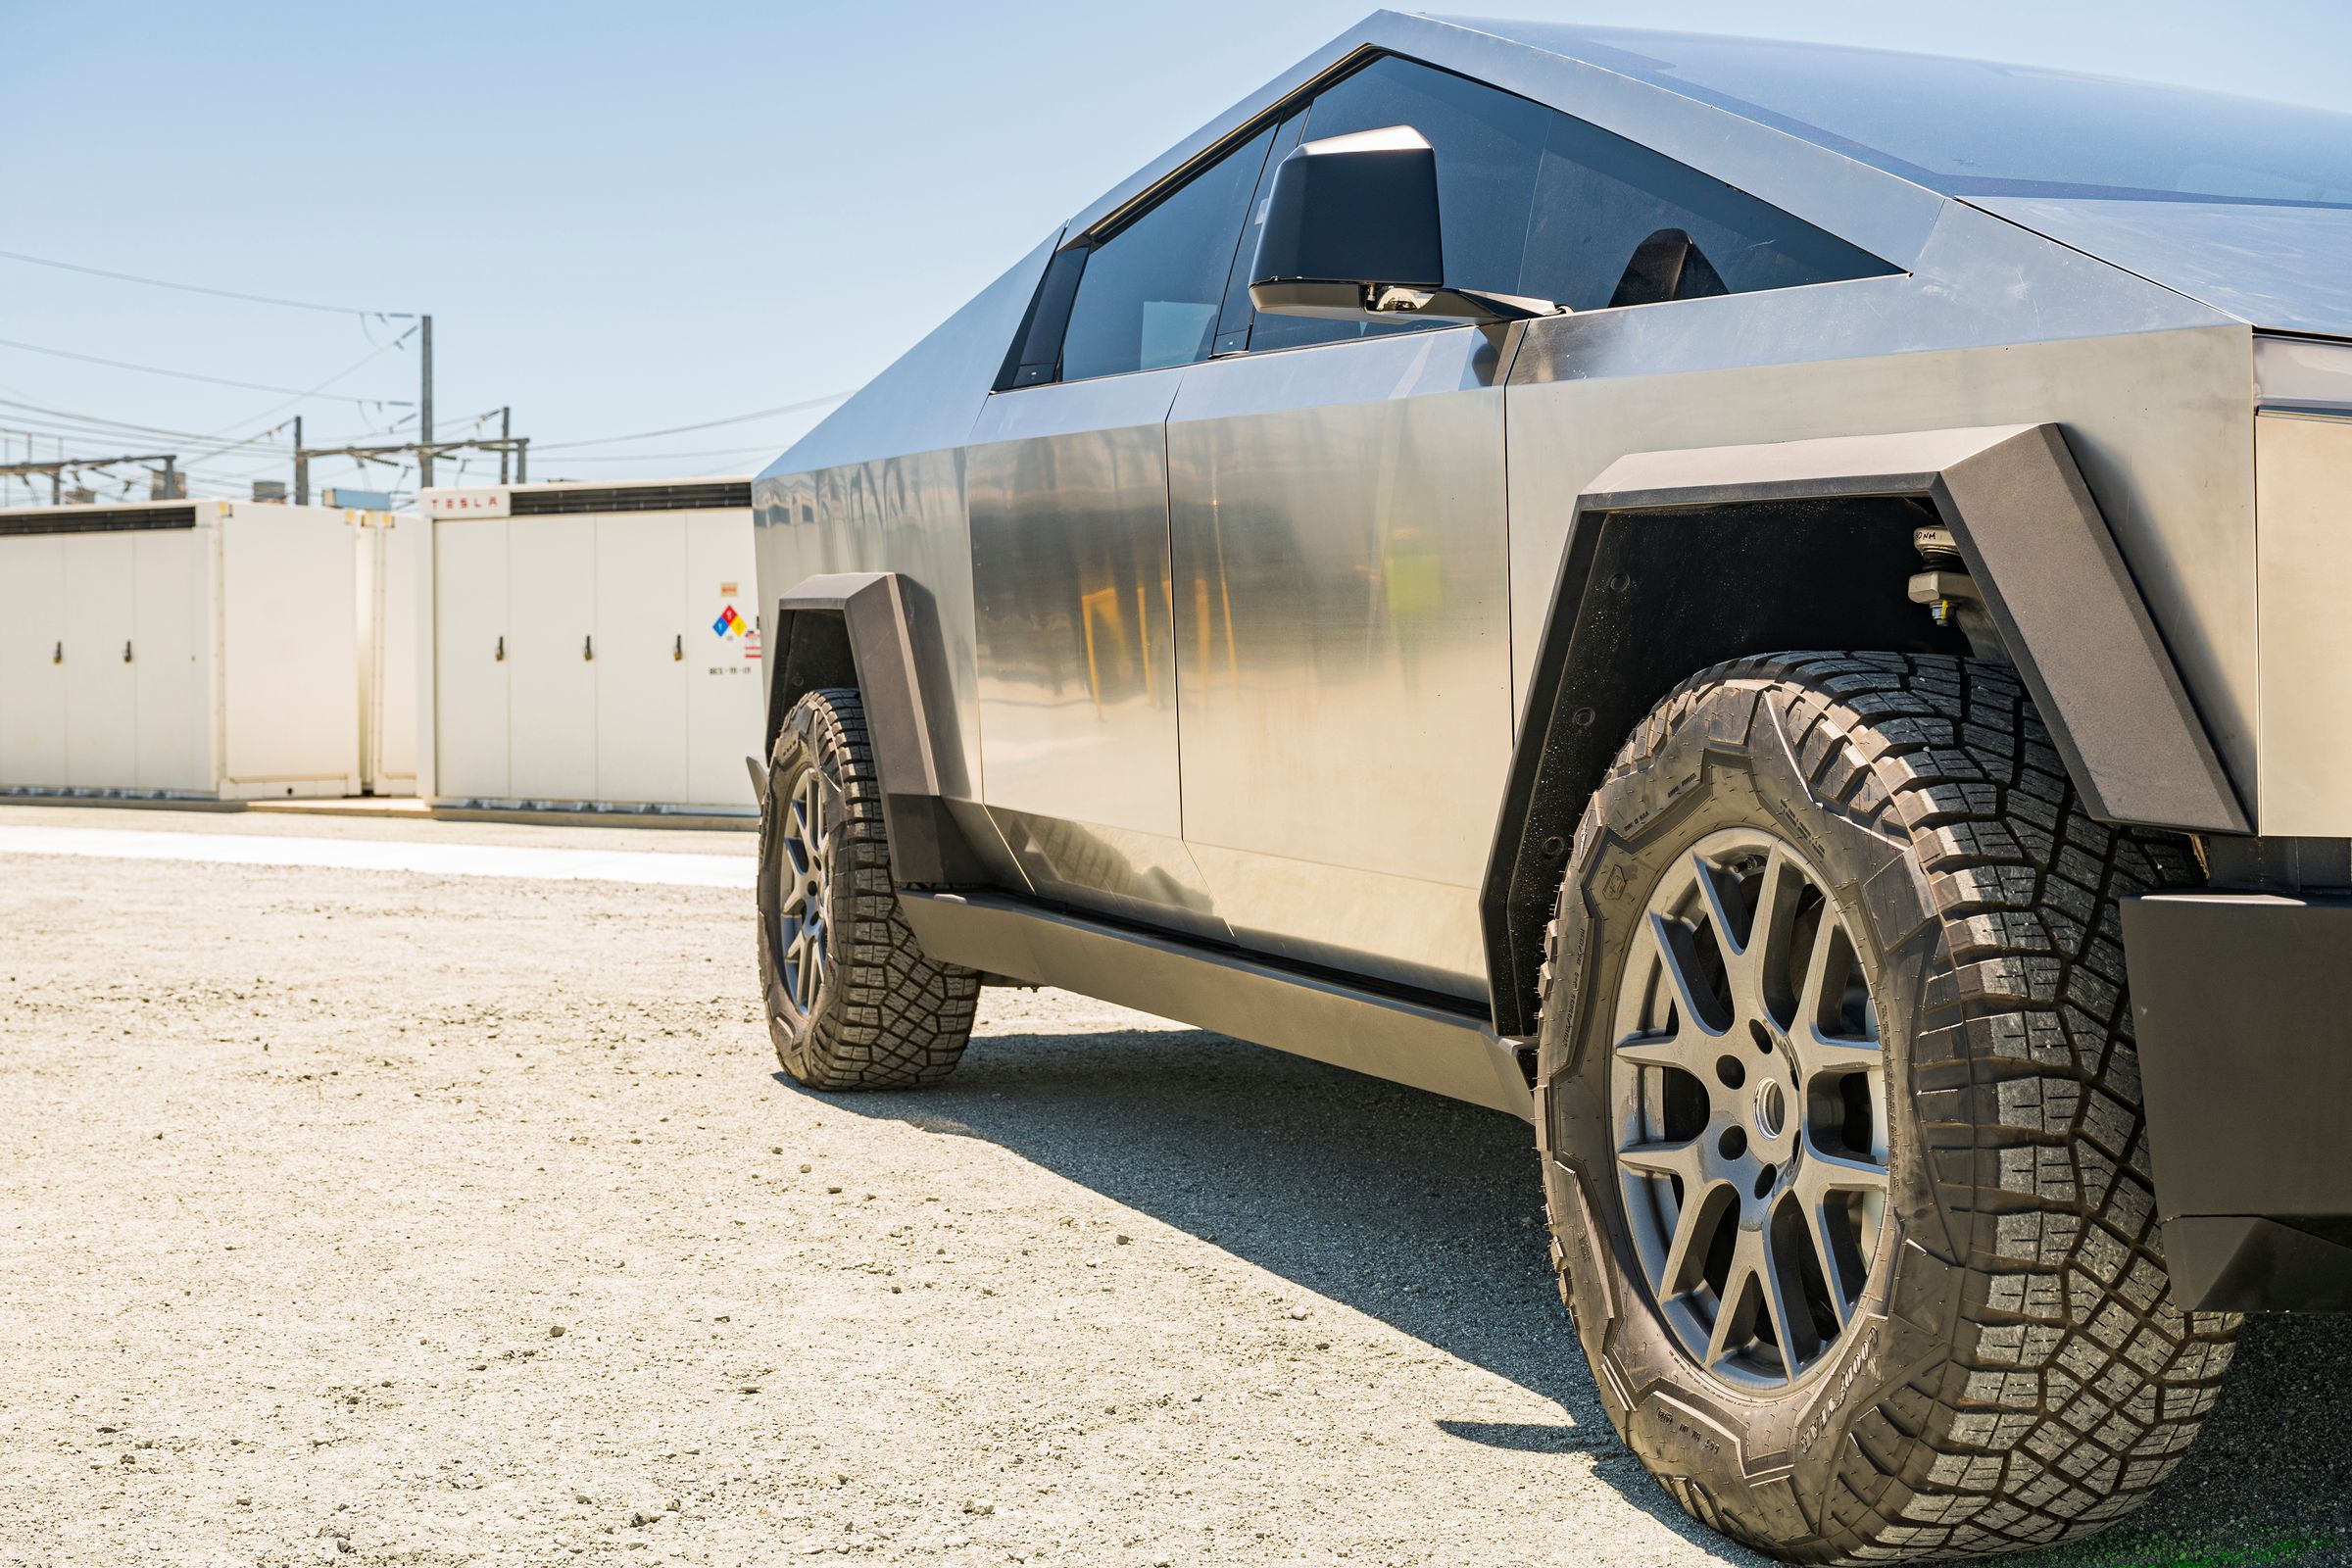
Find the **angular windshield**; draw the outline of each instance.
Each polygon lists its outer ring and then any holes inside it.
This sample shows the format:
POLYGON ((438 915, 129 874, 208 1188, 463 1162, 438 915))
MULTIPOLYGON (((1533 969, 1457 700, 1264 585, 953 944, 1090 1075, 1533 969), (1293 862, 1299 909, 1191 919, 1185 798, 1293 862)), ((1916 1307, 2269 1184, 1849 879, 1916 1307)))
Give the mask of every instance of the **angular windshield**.
POLYGON ((2002 195, 2300 206, 2352 206, 2352 116, 2176 87, 2014 66, 1825 45, 1512 22, 1473 24, 1732 111, 1950 195, 2002 195))

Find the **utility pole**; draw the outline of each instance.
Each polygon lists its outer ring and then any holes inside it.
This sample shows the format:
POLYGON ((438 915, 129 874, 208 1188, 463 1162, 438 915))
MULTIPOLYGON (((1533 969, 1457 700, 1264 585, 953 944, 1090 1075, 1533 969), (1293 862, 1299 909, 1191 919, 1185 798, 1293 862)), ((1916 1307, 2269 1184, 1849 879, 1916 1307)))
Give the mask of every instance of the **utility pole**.
POLYGON ((308 456, 304 449, 302 416, 296 416, 293 420, 293 445, 294 449, 292 489, 294 505, 307 505, 309 501, 308 456))
POLYGON ((420 368, 421 373, 418 445, 419 488, 431 487, 434 483, 433 461, 433 402, 432 317, 428 314, 420 316, 420 368))
MULTIPOLYGON (((502 443, 511 441, 511 406, 501 408, 501 439, 502 443)), ((510 453, 507 446, 502 445, 500 452, 500 484, 509 483, 510 453)))

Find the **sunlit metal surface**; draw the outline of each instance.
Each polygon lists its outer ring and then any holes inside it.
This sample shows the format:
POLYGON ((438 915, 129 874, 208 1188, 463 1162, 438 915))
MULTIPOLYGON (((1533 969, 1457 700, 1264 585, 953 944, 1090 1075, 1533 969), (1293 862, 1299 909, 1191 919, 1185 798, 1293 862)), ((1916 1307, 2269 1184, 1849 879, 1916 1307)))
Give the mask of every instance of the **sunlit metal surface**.
POLYGON ((1200 903, 1184 847, 1178 781, 1177 686, 1168 604, 1168 492, 1163 423, 1183 372, 1162 370, 1038 388, 993 397, 974 430, 965 465, 972 548, 979 715, 988 803, 1034 887, 1092 906, 1123 909, 1200 903))
POLYGON ((1523 691, 1576 497, 1604 466, 1627 453, 2007 422, 2060 422, 2223 760, 2244 791, 2254 776, 2257 746, 2249 332, 2215 311, 1957 205, 1944 216, 1915 273, 1582 315, 1532 323, 1512 368, 1509 409, 1514 624, 1523 691))
POLYGON ((2255 421, 2260 516, 2258 547, 2261 603, 2261 715, 2266 740, 2257 811, 2264 833, 2277 836, 2352 837, 2352 803, 2344 782, 2352 773, 2352 662, 2345 655, 2343 597, 2352 576, 2352 530, 2346 527, 2345 506, 2352 495, 2352 417, 2266 413, 2255 421))
POLYGON ((1502 332, 1461 328, 1211 362, 1189 372, 1167 426, 1185 826, 1227 921, 1246 943, 1471 997, 1485 990, 1474 905, 1508 752, 1512 718, 1502 437, 1502 332))

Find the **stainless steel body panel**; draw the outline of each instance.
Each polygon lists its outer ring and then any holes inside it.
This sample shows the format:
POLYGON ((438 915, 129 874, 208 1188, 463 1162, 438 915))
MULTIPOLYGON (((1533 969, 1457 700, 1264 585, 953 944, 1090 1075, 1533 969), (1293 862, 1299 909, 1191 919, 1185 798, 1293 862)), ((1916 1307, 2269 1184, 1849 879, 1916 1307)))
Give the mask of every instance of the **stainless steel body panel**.
POLYGON ((1569 317, 1532 323, 1512 368, 1509 403, 1515 688, 1523 694, 1575 500, 1607 465, 1632 452, 2013 423, 2060 423, 2239 792, 2252 798, 2258 740, 2249 329, 2208 309, 1957 205, 1946 212, 1915 273, 1569 317))
POLYGON ((1183 847, 1178 776, 1177 684, 1169 613, 1168 490, 1164 420, 1185 372, 1165 369, 998 394, 979 416, 965 462, 972 559, 978 711, 987 803, 1033 888, 1052 897, 1127 915, 1189 910, 1200 924, 1207 900, 1183 847))
POLYGON ((2256 421, 2259 540, 2261 717, 2265 739, 2257 816, 2263 833, 2274 836, 2352 837, 2352 622, 2343 604, 2352 567, 2352 417, 2265 413, 2256 421))
POLYGON ((1188 371, 1167 427, 1185 835, 1236 938, 1256 949, 1475 999, 1486 991, 1475 903, 1508 755, 1512 716, 1507 536, 1503 477, 1503 335, 1496 329, 1458 328, 1214 361, 1188 371))
POLYGON ((2342 261, 2352 246, 2352 210, 2322 207, 2271 207, 2181 201, 2115 201, 1989 196, 1969 198, 1973 204, 2264 327, 2335 335, 2352 333, 2352 278, 2342 261))
MULTIPOLYGON (((980 755, 971 608, 971 560, 966 537, 960 450, 949 449, 873 460, 760 482, 755 491, 755 539, 763 626, 772 624, 778 596, 810 576, 831 572, 896 570, 924 600, 909 611, 923 615, 944 665, 944 686, 953 701, 939 722, 949 740, 936 760, 943 794, 951 798, 979 799, 980 755)), ((773 662, 764 661, 763 682, 774 679, 773 662)))

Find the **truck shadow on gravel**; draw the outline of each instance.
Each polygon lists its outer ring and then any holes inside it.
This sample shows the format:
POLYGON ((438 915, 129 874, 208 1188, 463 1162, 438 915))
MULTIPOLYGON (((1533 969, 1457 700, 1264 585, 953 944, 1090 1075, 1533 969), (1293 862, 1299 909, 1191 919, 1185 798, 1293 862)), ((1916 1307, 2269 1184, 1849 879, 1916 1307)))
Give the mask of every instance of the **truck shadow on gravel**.
MULTIPOLYGON (((1536 1452, 1585 1451, 1627 1501, 1728 1562, 1765 1562, 1691 1523, 1619 1444, 1599 1404, 1547 1264, 1531 1130, 1508 1116, 1193 1030, 1114 1030, 1094 1034, 984 1033, 949 1083, 918 1094, 822 1098, 843 1110, 986 1141, 1527 1389, 1561 1407, 1559 1425, 1436 1420, 1462 1441, 1536 1452)), ((2198 1446, 2155 1501, 2114 1530, 2074 1546, 2010 1560, 2039 1568, 2155 1568, 2155 1564, 2352 1563, 2352 1318, 2270 1318, 2249 1323, 2229 1388, 2198 1446)))

